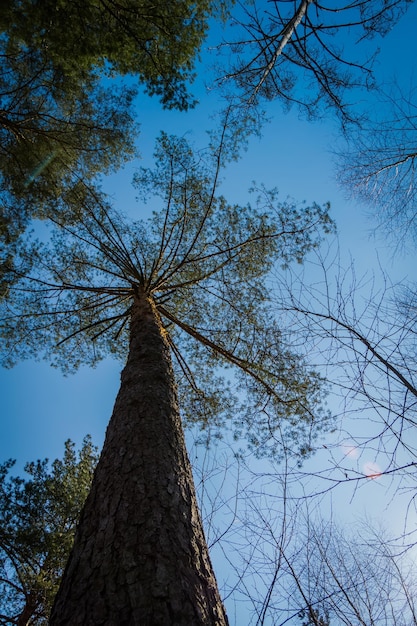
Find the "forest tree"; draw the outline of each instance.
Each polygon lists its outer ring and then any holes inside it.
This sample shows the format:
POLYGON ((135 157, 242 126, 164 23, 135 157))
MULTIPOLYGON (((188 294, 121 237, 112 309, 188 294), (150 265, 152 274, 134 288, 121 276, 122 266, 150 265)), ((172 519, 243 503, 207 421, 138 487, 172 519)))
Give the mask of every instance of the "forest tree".
POLYGON ((90 488, 94 469, 98 459, 97 450, 92 444, 91 439, 87 435, 80 450, 76 453, 74 444, 68 440, 65 444, 65 451, 62 459, 56 459, 49 468, 48 460, 26 463, 25 468, 25 477, 11 475, 14 462, 10 460, 0 465, 0 625, 14 624, 18 626, 47 624, 50 611, 73 541, 75 529, 83 505, 90 488))
POLYGON ((194 66, 207 30, 209 17, 217 13, 217 4, 201 0, 193 3, 183 0, 172 3, 125 0, 75 3, 67 0, 58 3, 47 0, 39 2, 9 0, 0 5, 0 279, 4 281, 1 291, 7 290, 8 266, 12 264, 16 239, 34 213, 37 217, 59 212, 64 202, 83 201, 72 191, 78 180, 97 185, 97 177, 116 169, 136 153, 135 139, 138 133, 137 116, 134 98, 141 84, 149 94, 158 96, 165 107, 185 110, 196 102, 187 90, 194 76, 194 66))
POLYGON ((131 222, 115 211, 103 196, 80 191, 85 201, 81 212, 69 204, 66 213, 52 219, 49 244, 28 239, 21 246, 15 271, 17 279, 2 307, 3 357, 11 365, 18 357, 43 356, 68 370, 82 363, 94 363, 109 353, 126 359, 118 395, 91 490, 79 523, 73 550, 51 616, 51 624, 184 624, 227 624, 214 576, 197 505, 181 422, 232 429, 238 439, 244 437, 257 454, 280 456, 284 450, 302 459, 312 452, 316 435, 329 424, 322 402, 325 392, 322 380, 286 343, 264 282, 273 265, 301 262, 308 251, 318 245, 322 234, 333 230, 327 207, 279 202, 276 191, 257 190, 256 206, 232 206, 218 192, 220 170, 235 151, 234 125, 228 123, 206 151, 193 151, 185 140, 161 134, 155 153, 155 168, 139 170, 135 180, 139 195, 155 209, 147 222, 131 222))

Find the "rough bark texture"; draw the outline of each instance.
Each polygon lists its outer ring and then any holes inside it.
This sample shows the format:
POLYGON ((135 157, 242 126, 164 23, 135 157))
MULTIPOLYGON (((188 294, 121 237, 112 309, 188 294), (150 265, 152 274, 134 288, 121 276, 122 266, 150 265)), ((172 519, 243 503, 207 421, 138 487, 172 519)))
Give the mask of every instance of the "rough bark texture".
POLYGON ((190 464, 187 456, 178 407, 168 344, 152 302, 143 296, 137 296, 132 311, 130 349, 127 363, 122 373, 120 388, 91 490, 81 517, 74 545, 50 619, 51 626, 63 625, 80 626, 100 625, 117 626, 127 625, 158 626, 227 625, 227 621, 211 566, 196 500, 190 464))

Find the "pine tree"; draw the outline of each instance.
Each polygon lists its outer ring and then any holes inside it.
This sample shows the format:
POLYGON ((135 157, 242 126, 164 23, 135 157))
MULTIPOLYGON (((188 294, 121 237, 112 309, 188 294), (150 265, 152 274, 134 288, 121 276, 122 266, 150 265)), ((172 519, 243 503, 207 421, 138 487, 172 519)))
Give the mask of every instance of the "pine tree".
POLYGON ((98 176, 116 169, 135 153, 134 141, 138 133, 133 99, 141 83, 149 94, 159 97, 165 107, 185 110, 196 102, 187 90, 194 76, 194 64, 205 36, 209 17, 217 14, 218 4, 202 0, 191 3, 187 0, 166 1, 110 0, 85 0, 81 3, 70 0, 33 2, 29 0, 5 0, 0 7, 0 291, 7 291, 8 269, 13 262, 16 239, 32 216, 44 217, 46 213, 57 213, 62 207, 62 196, 71 192, 78 180, 91 184, 96 183, 98 176))
POLYGON ((220 170, 234 151, 234 128, 224 126, 219 143, 213 143, 207 151, 194 152, 185 140, 161 134, 155 154, 155 169, 141 169, 135 179, 140 197, 153 201, 155 210, 148 222, 131 222, 113 210, 104 197, 86 194, 83 212, 69 210, 54 222, 50 244, 28 243, 20 252, 20 278, 3 304, 3 332, 6 360, 42 354, 67 369, 111 354, 127 357, 120 388, 91 490, 83 511, 74 546, 51 617, 51 624, 184 624, 227 624, 206 546, 183 435, 182 422, 234 429, 236 438, 245 436, 256 453, 275 455, 290 451, 302 458, 311 453, 315 434, 327 425, 327 413, 320 407, 324 392, 321 378, 292 351, 274 313, 266 284, 273 266, 299 260, 332 228, 327 207, 301 206, 278 202, 276 192, 259 189, 255 207, 230 205, 217 191, 220 170))
POLYGON ((93 472, 98 459, 97 450, 92 444, 90 437, 86 437, 80 450, 76 453, 74 444, 67 440, 63 459, 56 459, 49 468, 48 460, 26 463, 24 472, 30 477, 9 476, 14 461, 8 461, 0 466, 0 624, 16 624, 20 626, 28 624, 47 624, 50 611, 73 541, 75 529, 84 502, 90 488, 93 472))

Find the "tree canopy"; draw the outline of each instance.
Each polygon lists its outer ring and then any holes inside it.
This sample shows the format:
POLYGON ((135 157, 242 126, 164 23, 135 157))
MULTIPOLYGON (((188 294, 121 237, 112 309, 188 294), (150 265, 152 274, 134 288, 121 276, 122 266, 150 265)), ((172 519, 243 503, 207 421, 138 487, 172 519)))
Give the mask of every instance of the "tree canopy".
POLYGON ((137 131, 134 119, 133 98, 141 82, 149 94, 158 96, 165 107, 186 109, 195 102, 188 92, 188 84, 193 78, 193 67, 206 32, 209 17, 217 11, 219 5, 202 0, 192 4, 186 0, 172 3, 129 0, 76 3, 72 1, 32 3, 28 0, 20 1, 9 0, 0 7, 0 228, 2 265, 13 257, 13 243, 32 215, 43 216, 46 210, 58 212, 62 198, 80 178, 86 185, 100 175, 116 168, 134 153, 134 141, 137 131))
POLYGON ((257 188, 255 206, 232 206, 217 191, 219 175, 230 145, 230 129, 225 128, 219 144, 205 151, 194 151, 185 140, 161 134, 155 153, 155 168, 138 170, 135 182, 139 196, 150 201, 156 209, 148 221, 131 222, 112 209, 104 196, 88 194, 81 214, 68 204, 66 213, 53 219, 49 244, 28 240, 20 249, 15 276, 19 278, 2 307, 3 360, 10 365, 18 358, 42 355, 69 370, 84 362, 95 363, 109 353, 125 358, 132 297, 139 288, 151 297, 162 320, 176 362, 182 412, 186 421, 223 425, 231 418, 237 436, 246 435, 256 451, 278 455, 285 439, 295 454, 306 455, 311 452, 313 432, 326 422, 326 412, 319 407, 323 392, 321 378, 294 353, 284 330, 276 318, 267 285, 269 271, 275 265, 299 261, 320 241, 320 234, 332 229, 327 207, 279 202, 277 192, 257 188), (233 367, 226 375, 222 367, 233 367), (279 431, 286 424, 286 435, 279 431))
MULTIPOLYGON (((185 109, 193 104, 184 82, 192 77, 196 46, 185 37, 169 38, 177 17, 168 6, 151 5, 139 26, 135 3, 103 1, 94 4, 10 2, 0 10, 2 56, 6 70, 1 78, 0 132, 5 153, 0 152, 2 207, 0 231, 7 245, 2 272, 7 279, 0 321, 7 366, 19 358, 43 356, 69 371, 85 361, 92 364, 109 354, 125 359, 134 300, 139 292, 152 304, 174 358, 184 421, 221 433, 230 424, 236 439, 245 438, 254 452, 279 458, 291 453, 302 460, 313 450, 316 433, 330 424, 324 405, 325 381, 296 350, 297 330, 286 329, 288 310, 271 297, 271 271, 278 266, 300 261, 332 227, 327 207, 281 202, 276 191, 254 186, 252 205, 234 206, 218 193, 219 174, 227 151, 227 128, 219 145, 196 153, 185 140, 162 134, 157 146, 155 168, 141 169, 134 180, 141 200, 150 202, 154 212, 149 221, 134 221, 120 214, 93 183, 98 173, 112 169, 133 153, 134 125, 131 104, 136 88, 131 79, 136 63, 144 65, 138 79, 149 94, 159 96, 164 106, 185 109), (49 219, 49 229, 39 228, 40 236, 15 239, 33 215, 49 219), (181 58, 182 41, 194 51, 181 67, 173 66, 163 44, 170 41, 176 60, 181 58), (155 27, 143 46, 143 25, 155 27), (129 76, 128 88, 120 85, 119 75, 129 76), (75 26, 65 40, 68 18, 75 26)), ((356 117, 348 105, 348 93, 373 84, 371 48, 368 60, 351 54, 355 44, 387 32, 406 8, 408 0, 324 3, 309 1, 239 5, 238 36, 230 45, 234 67, 225 75, 239 91, 244 108, 278 97, 288 106, 296 104, 311 117, 334 107, 345 125, 356 117)), ((406 329, 381 307, 367 326, 351 312, 340 292, 334 302, 329 291, 321 294, 325 307, 300 306, 316 292, 302 286, 290 300, 295 317, 304 318, 306 345, 319 344, 320 359, 327 358, 320 343, 323 337, 333 340, 327 365, 345 366, 345 354, 358 368, 340 386, 343 397, 363 394, 385 419, 384 427, 397 452, 414 423, 408 412, 415 394, 412 361, 403 344, 404 330, 413 334, 414 315, 408 316, 406 329), (367 376, 372 366, 384 375, 379 386, 367 376), (391 327, 377 326, 383 317, 391 327)), ((405 223, 412 233, 414 210, 413 177, 415 158, 412 135, 404 131, 404 120, 414 129, 412 103, 391 121, 370 127, 371 143, 359 134, 357 144, 362 150, 347 184, 361 176, 360 197, 379 203, 383 192, 390 191, 385 217, 388 225, 405 223)), ((325 623, 325 613, 314 610, 299 619, 325 623)), ((196 23, 195 42, 205 34, 208 7, 202 22, 196 23)), ((387 438, 377 437, 375 449, 384 447, 387 438)), ((406 308, 415 310, 414 293, 406 308)))
POLYGON ((0 26, 6 45, 6 53, 18 52, 35 55, 43 64, 38 69, 57 71, 56 78, 62 78, 58 86, 69 92, 74 83, 80 85, 81 81, 93 71, 104 70, 105 74, 134 74, 150 93, 160 97, 164 105, 171 107, 186 108, 193 102, 187 91, 187 84, 193 77, 194 64, 207 30, 209 17, 218 11, 221 3, 211 3, 206 0, 191 3, 187 0, 172 3, 131 0, 89 0, 81 5, 70 0, 64 0, 58 3, 48 0, 41 3, 33 3, 28 0, 10 0, 2 5, 0 16, 0 26))
POLYGON ((65 444, 65 452, 62 460, 56 459, 50 467, 47 459, 25 464, 25 471, 28 477, 9 476, 14 461, 7 461, 0 466, 0 624, 47 624, 49 613, 72 545, 76 525, 83 505, 90 488, 93 472, 98 458, 96 448, 92 445, 91 438, 86 437, 80 450, 76 453, 74 444, 68 440, 65 444))

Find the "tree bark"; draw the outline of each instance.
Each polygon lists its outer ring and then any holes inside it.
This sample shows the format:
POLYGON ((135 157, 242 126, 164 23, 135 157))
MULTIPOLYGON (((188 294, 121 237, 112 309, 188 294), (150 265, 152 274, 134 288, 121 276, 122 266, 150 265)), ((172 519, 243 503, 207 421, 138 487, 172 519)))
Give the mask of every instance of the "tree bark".
POLYGON ((140 292, 133 302, 129 354, 121 379, 121 384, 92 487, 80 520, 74 544, 50 618, 50 625, 92 626, 103 625, 178 626, 209 625, 224 626, 228 623, 213 573, 196 500, 191 469, 186 450, 178 406, 169 348, 161 322, 151 299, 140 292))

